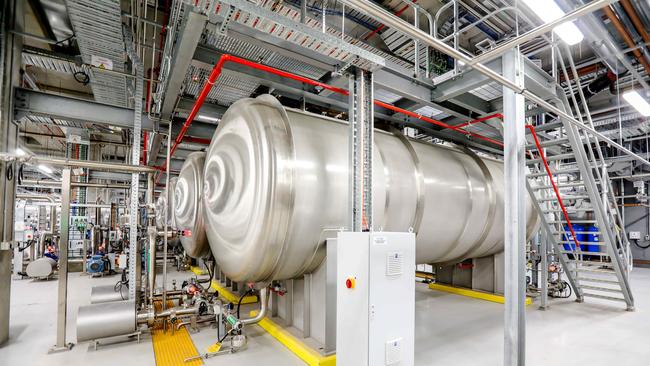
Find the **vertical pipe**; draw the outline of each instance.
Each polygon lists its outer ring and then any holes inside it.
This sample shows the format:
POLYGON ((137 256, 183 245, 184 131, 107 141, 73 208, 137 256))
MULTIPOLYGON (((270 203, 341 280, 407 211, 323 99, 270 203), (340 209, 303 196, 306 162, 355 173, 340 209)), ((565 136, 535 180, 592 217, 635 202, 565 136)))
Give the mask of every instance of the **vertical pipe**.
POLYGON ((166 196, 164 210, 164 233, 163 256, 163 278, 162 289, 163 293, 162 300, 162 308, 166 310, 167 302, 167 263, 168 241, 168 226, 169 222, 168 217, 174 213, 169 213, 170 193, 169 186, 170 176, 170 160, 172 125, 172 120, 170 120, 168 128, 167 143, 166 170, 166 179, 165 192, 166 196))
POLYGON ((61 228, 59 244, 58 296, 57 301, 57 331, 56 346, 50 351, 68 350, 71 344, 66 343, 67 305, 68 258, 69 235, 70 207, 71 172, 70 168, 66 168, 62 170, 61 201, 61 218, 60 222, 61 228))
MULTIPOLYGON (((154 188, 155 182, 153 173, 148 173, 147 192, 148 232, 148 269, 147 267, 149 298, 150 304, 153 309, 153 300, 155 289, 155 281, 156 273, 155 269, 156 257, 156 239, 157 229, 155 223, 155 216, 153 207, 154 195, 154 188)), ((165 219, 165 225, 167 220, 165 219)))
MULTIPOLYGON (((525 254, 524 245, 526 241, 525 144, 525 100, 523 96, 504 86, 503 90, 504 118, 504 171, 505 243, 505 304, 504 327, 504 366, 525 366, 525 254)), ((518 47, 503 54, 503 69, 504 77, 523 88, 524 83, 523 66, 521 55, 518 47)))

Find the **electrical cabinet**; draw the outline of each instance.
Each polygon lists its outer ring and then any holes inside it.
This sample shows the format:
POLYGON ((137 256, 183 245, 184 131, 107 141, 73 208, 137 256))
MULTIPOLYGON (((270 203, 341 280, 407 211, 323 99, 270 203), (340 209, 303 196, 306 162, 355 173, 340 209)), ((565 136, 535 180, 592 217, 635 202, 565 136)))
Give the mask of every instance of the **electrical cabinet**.
POLYGON ((337 249, 337 365, 342 366, 393 366, 412 366, 414 362, 415 250, 415 235, 411 233, 385 232, 340 232, 336 241, 337 249))

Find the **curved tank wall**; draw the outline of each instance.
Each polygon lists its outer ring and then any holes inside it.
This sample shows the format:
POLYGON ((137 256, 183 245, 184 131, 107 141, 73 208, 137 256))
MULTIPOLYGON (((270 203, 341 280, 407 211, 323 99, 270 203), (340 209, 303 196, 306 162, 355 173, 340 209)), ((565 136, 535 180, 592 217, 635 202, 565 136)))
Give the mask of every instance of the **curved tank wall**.
MULTIPOLYGON (((254 99, 243 99, 232 105, 224 115, 214 135, 206 157, 203 207, 207 234, 212 251, 222 271, 235 281, 262 281, 294 278, 314 270, 325 257, 324 241, 348 224, 348 124, 285 108, 273 97, 264 95, 254 99)), ((377 130, 375 135, 373 196, 375 229, 386 231, 406 231, 413 228, 417 235, 417 263, 442 263, 489 255, 502 251, 504 242, 503 167, 500 161, 477 157, 472 151, 409 140, 401 135, 377 130)), ((536 228, 538 219, 529 200, 527 230, 530 235, 536 228)))
MULTIPOLYGON (((158 229, 162 229, 165 223, 164 212, 165 205, 167 198, 167 188, 165 188, 156 201, 156 224, 158 229)), ((177 177, 172 177, 174 178, 170 178, 169 184, 170 188, 170 204, 168 208, 167 221, 168 226, 173 230, 177 226, 175 225, 174 208, 174 195, 176 183, 178 179, 177 177)))
POLYGON ((205 159, 205 152, 194 152, 188 155, 180 171, 174 190, 174 220, 178 231, 181 244, 188 256, 195 258, 209 257, 210 251, 206 236, 202 211, 203 209, 200 200, 202 196, 203 182, 203 170, 205 159))

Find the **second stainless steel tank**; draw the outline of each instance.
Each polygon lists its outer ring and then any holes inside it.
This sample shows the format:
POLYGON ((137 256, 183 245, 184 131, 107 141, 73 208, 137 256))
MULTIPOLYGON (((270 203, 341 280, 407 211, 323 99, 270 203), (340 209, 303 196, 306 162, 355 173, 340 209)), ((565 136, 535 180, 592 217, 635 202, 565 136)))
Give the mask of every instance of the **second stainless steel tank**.
MULTIPOLYGON (((212 251, 222 271, 234 281, 259 281, 294 278, 314 270, 325 257, 324 243, 326 238, 336 236, 335 230, 347 225, 349 212, 348 183, 348 124, 285 108, 274 98, 265 94, 257 98, 240 100, 231 106, 223 117, 208 149, 205 165, 204 204, 206 229, 212 251)), ((406 231, 412 228, 417 234, 417 263, 434 263, 458 261, 468 258, 487 256, 504 250, 503 165, 500 161, 479 157, 470 151, 409 140, 399 133, 393 134, 377 130, 375 134, 373 195, 374 201, 374 226, 385 231, 406 231)), ((527 230, 530 235, 537 226, 537 217, 529 200, 527 230)))
POLYGON ((202 196, 203 180, 203 170, 205 159, 205 152, 195 152, 188 155, 181 169, 174 191, 174 218, 177 229, 179 233, 180 241, 185 251, 190 257, 197 258, 205 257, 210 254, 210 250, 205 233, 203 216, 202 212, 203 208, 200 202, 202 196))
MULTIPOLYGON (((178 177, 174 177, 169 179, 169 194, 170 200, 168 208, 167 217, 166 221, 169 228, 175 229, 174 204, 174 197, 175 189, 178 177)), ((159 229, 162 229, 165 223, 165 216, 164 212, 167 199, 167 188, 165 188, 158 198, 156 202, 156 224, 159 229)))

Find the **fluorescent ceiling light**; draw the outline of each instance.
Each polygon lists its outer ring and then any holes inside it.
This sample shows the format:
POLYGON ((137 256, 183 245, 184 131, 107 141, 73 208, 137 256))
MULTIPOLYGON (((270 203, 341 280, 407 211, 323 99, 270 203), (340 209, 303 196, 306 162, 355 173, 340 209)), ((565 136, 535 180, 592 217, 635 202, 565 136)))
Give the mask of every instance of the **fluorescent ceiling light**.
POLYGON ((636 90, 632 90, 624 93, 623 98, 631 105, 642 115, 646 117, 650 117, 650 103, 643 98, 636 90))
MULTIPOLYGON (((557 4, 554 0, 523 0, 526 6, 530 8, 545 24, 557 20, 566 14, 557 4)), ((583 34, 573 22, 565 22, 553 29, 554 33, 564 40, 569 45, 574 45, 581 42, 585 38, 583 34)))
POLYGON ((39 169, 45 173, 50 174, 54 173, 53 172, 53 170, 49 167, 45 165, 41 164, 38 167, 39 169))
POLYGON ((20 148, 16 148, 15 153, 18 156, 22 156, 26 155, 26 152, 20 148))

